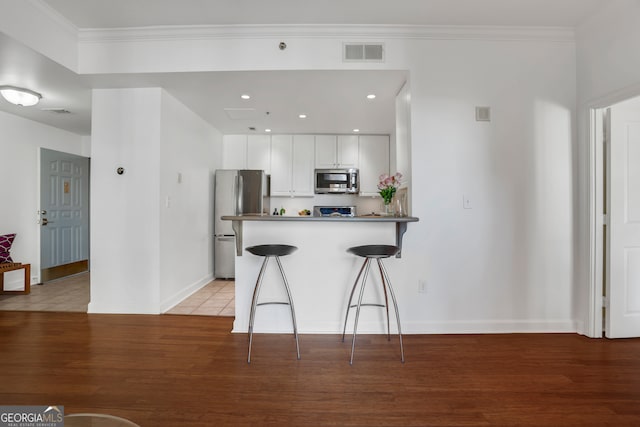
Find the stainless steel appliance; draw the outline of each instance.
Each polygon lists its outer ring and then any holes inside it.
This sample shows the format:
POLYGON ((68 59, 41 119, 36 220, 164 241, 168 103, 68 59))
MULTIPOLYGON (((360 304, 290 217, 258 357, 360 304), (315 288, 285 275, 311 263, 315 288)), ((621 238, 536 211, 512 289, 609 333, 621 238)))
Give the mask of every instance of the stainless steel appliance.
POLYGON ((314 206, 313 212, 313 216, 344 217, 352 217, 356 216, 356 210, 355 206, 314 206))
POLYGON ((268 178, 263 170, 217 170, 215 176, 214 234, 214 278, 235 278, 235 237, 231 221, 221 219, 221 217, 227 215, 231 216, 236 215, 264 214, 269 215, 269 199, 268 178))
POLYGON ((325 194, 329 193, 336 194, 344 193, 349 194, 357 194, 359 191, 359 170, 354 168, 349 169, 315 169, 315 194, 325 194))

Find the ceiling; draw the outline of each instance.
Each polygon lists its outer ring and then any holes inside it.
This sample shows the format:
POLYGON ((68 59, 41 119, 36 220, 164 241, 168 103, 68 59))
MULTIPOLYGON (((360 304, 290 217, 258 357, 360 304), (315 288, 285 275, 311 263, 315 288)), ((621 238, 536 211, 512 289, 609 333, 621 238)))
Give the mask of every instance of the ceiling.
MULTIPOLYGON (((12 106, 0 98, 0 110, 21 116, 83 135, 90 135, 91 88, 140 87, 162 87, 223 133, 249 133, 252 126, 260 134, 268 127, 275 133, 350 133, 355 127, 366 133, 390 133, 394 126, 394 97, 408 77, 406 71, 260 71, 238 72, 162 73, 151 74, 79 76, 0 32, 0 83, 26 87, 42 93, 43 98, 39 106, 27 108, 12 106), (368 93, 376 93, 376 100, 365 99, 368 93), (240 99, 241 94, 251 94, 249 101, 240 99), (303 120, 296 118, 300 112, 309 117, 303 120), (224 108, 233 109, 230 117, 224 108)), ((39 0, 77 28, 115 28, 174 25, 295 24, 460 25, 574 27, 605 4, 607 0, 394 0, 269 0, 45 0, 39 0)))
POLYGON ((555 26, 574 27, 608 0, 291 0, 62 0, 43 0, 79 28, 106 28, 163 25, 303 24, 387 24, 428 25, 480 25, 555 26))

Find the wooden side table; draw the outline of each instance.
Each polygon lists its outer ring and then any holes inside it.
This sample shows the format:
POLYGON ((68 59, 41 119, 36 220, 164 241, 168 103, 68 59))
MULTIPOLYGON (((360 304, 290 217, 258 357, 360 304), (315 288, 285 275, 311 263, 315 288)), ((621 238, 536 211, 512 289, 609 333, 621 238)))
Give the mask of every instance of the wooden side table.
POLYGON ((14 263, 6 263, 4 264, 0 264, 0 294, 10 294, 14 293, 21 294, 30 294, 30 264, 14 263), (4 290, 4 273, 11 271, 19 270, 24 268, 24 290, 4 290))

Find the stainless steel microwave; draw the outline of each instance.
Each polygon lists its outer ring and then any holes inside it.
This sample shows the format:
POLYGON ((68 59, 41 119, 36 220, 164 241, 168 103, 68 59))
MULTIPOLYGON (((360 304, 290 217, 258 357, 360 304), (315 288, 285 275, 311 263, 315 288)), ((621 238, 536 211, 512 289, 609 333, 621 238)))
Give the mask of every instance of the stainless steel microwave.
POLYGON ((348 169, 315 169, 315 194, 357 194, 359 191, 359 170, 354 168, 348 169))

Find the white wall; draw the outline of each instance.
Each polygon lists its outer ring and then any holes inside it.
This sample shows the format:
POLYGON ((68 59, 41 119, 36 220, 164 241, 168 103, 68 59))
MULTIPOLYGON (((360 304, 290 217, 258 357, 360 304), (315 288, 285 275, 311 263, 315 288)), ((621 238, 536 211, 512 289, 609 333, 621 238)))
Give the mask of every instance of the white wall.
MULTIPOLYGON (((278 29, 254 27, 223 35, 224 29, 199 28, 197 40, 175 33, 163 38, 162 29, 140 29, 129 32, 138 41, 114 43, 98 39, 106 33, 83 31, 79 51, 78 70, 83 73, 283 69, 409 69, 411 84, 412 213, 422 219, 418 224, 410 224, 405 239, 403 262, 407 268, 396 274, 403 316, 416 332, 564 331, 576 329, 572 301, 574 288, 575 212, 573 201, 576 180, 575 147, 576 51, 570 32, 561 30, 457 29, 450 34, 443 30, 358 27, 358 36, 344 28, 297 28, 298 37, 291 28, 282 31, 290 48, 283 52, 277 51, 278 29), (343 41, 365 38, 386 43, 386 63, 343 63, 340 56, 343 41), (493 122, 475 123, 474 106, 491 106, 493 122), (427 280, 427 294, 417 294, 417 279, 427 280), (473 210, 462 209, 463 193, 471 197, 473 210)), ((125 228, 145 227, 133 206, 151 197, 157 203, 160 189, 153 183, 123 188, 112 172, 128 146, 119 141, 116 125, 125 124, 135 143, 145 145, 148 131, 156 132, 159 124, 140 113, 141 122, 129 123, 124 112, 131 112, 129 106, 104 100, 96 104, 110 123, 99 142, 92 138, 94 163, 100 152, 104 190, 119 188, 126 202, 119 205, 127 214, 115 213, 116 225, 125 228)), ((150 271, 135 272, 132 259, 121 259, 124 265, 112 264, 140 279, 129 284, 146 287, 150 271)), ((129 288, 119 281, 125 275, 112 273, 112 286, 122 287, 119 299, 126 299, 129 288)), ((118 205, 118 197, 107 196, 100 204, 106 209, 118 205)), ((135 237, 159 238, 151 233, 131 229, 135 237)), ((140 170, 156 167, 159 159, 151 158, 140 170)), ((114 239, 114 233, 101 233, 102 238, 114 239)), ((130 173, 138 173, 138 162, 130 173)))
MULTIPOLYGON (((0 203, 0 234, 17 233, 12 250, 12 257, 16 262, 31 263, 32 283, 40 283, 40 227, 37 223, 40 203, 39 179, 40 175, 40 166, 39 161, 40 147, 80 155, 86 155, 86 139, 71 133, 6 113, 0 111, 0 128, 2 132, 0 139, 0 182, 4 183, 0 203)), ((10 287, 12 280, 7 273, 7 287, 10 287)))
POLYGON ((571 330, 575 328, 572 310, 573 262, 573 219, 574 163, 572 151, 574 145, 575 51, 571 43, 461 41, 426 42, 411 71, 412 175, 412 199, 413 215, 421 218, 418 227, 410 223, 403 253, 414 267, 402 276, 408 286, 404 298, 410 307, 411 321, 424 323, 425 329, 445 332, 482 331, 571 330), (491 106, 492 122, 476 122, 474 106, 491 106), (427 281, 427 294, 415 294, 416 281, 422 277, 427 281), (471 199, 472 209, 462 209, 463 194, 471 199))
MULTIPOLYGON (((409 68, 411 79, 411 103, 413 194, 413 213, 422 219, 418 224, 410 224, 405 240, 406 269, 395 280, 406 284, 399 292, 404 303, 403 315, 416 331, 452 332, 541 330, 562 331, 575 329, 572 303, 574 241, 573 236, 575 168, 573 153, 575 138, 575 47, 570 41, 542 38, 528 41, 492 40, 387 40, 388 62, 381 67, 409 68), (491 106, 493 115, 492 123, 475 123, 473 110, 476 105, 491 106), (417 294, 417 279, 427 280, 428 293, 417 294), (462 209, 462 194, 470 195, 474 209, 462 209)), ((249 59, 256 52, 255 68, 265 67, 266 54, 258 51, 263 41, 242 45, 245 54, 228 59, 228 67, 252 67, 249 59)), ((336 40, 296 40, 302 45, 315 45, 314 55, 324 56, 323 67, 345 68, 338 58, 328 55, 336 40)), ((301 51, 291 51, 286 67, 314 68, 319 56, 311 59, 301 51)), ((172 68, 176 63, 163 65, 154 57, 145 61, 111 64, 107 68, 120 67, 141 70, 145 67, 172 68)), ((201 66, 222 67, 209 62, 220 45, 215 41, 208 46, 213 50, 201 62, 201 66)), ((188 57, 186 63, 196 68, 199 57, 196 50, 180 52, 188 57)), ((139 55, 154 56, 147 44, 139 55)), ((106 50, 117 57, 116 46, 109 45, 106 50)), ((139 45, 131 45, 128 54, 135 53, 139 45)), ((99 59, 88 68, 103 66, 99 59)))
POLYGON ((92 272, 90 312, 159 313, 205 284, 212 275, 211 175, 221 156, 221 137, 218 132, 160 88, 93 90, 92 175, 91 267, 92 272), (123 176, 116 173, 117 167, 125 167, 123 176), (178 173, 182 173, 181 184, 177 182, 178 173))
POLYGON ((640 40, 640 3, 635 0, 609 0, 603 8, 598 13, 578 27, 576 31, 577 48, 578 82, 578 98, 579 104, 594 102, 601 98, 608 98, 620 92, 625 96, 624 92, 631 90, 640 95, 640 55, 638 55, 638 40, 640 40))
POLYGON ((77 43, 78 39, 77 30, 75 26, 48 7, 45 2, 30 0, 26 1, 0 0, 0 27, 2 32, 72 70, 77 70, 78 60, 78 54, 77 43))
POLYGON ((539 32, 525 37, 492 33, 486 37, 477 32, 457 40, 383 38, 388 60, 383 64, 343 64, 339 55, 343 38, 287 38, 293 48, 278 56, 274 39, 202 39, 198 43, 167 41, 152 38, 130 44, 82 43, 80 69, 91 72, 244 69, 333 69, 356 68, 409 70, 411 82, 411 110, 412 196, 413 214, 422 220, 408 227, 403 258, 407 268, 397 273, 396 282, 405 284, 398 290, 404 318, 415 332, 562 331, 576 330, 572 302, 575 242, 574 237, 575 145, 576 53, 574 43, 563 34, 539 32), (491 106, 493 122, 475 123, 474 106, 491 106), (463 193, 472 198, 473 210, 462 209, 463 193), (418 279, 427 280, 427 294, 417 294, 418 279), (236 55, 229 55, 228 49, 235 49, 236 55))
POLYGON ((162 91, 160 177, 160 251, 161 311, 165 311, 191 293, 203 286, 212 278, 213 266, 213 171, 221 167, 222 161, 222 135, 207 123, 166 92, 162 91))

